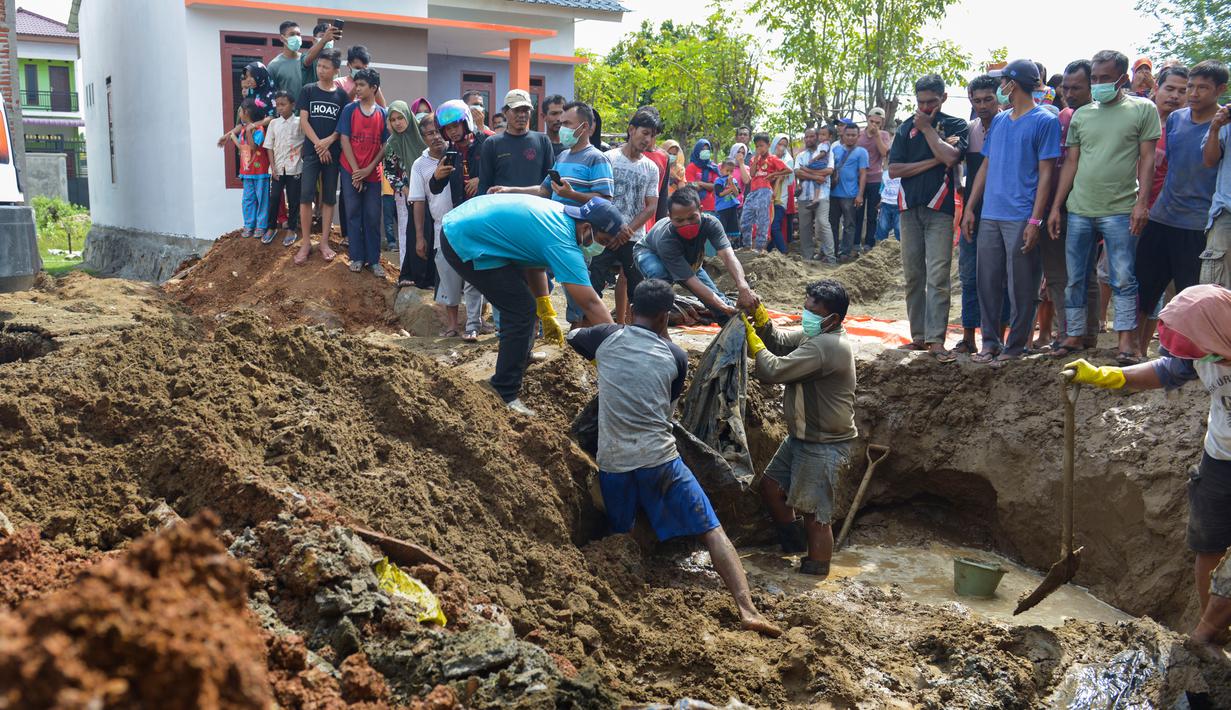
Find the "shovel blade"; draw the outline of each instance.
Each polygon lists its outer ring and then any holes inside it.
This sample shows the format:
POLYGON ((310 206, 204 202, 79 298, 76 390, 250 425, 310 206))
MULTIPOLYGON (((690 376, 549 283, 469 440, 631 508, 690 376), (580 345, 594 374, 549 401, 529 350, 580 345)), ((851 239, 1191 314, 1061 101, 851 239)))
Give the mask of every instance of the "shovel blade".
POLYGON ((1084 548, 1079 548, 1070 552, 1066 556, 1054 563, 1045 577, 1034 591, 1020 599, 1012 614, 1017 615, 1034 607, 1057 589, 1071 581, 1075 575, 1079 566, 1081 553, 1084 548))

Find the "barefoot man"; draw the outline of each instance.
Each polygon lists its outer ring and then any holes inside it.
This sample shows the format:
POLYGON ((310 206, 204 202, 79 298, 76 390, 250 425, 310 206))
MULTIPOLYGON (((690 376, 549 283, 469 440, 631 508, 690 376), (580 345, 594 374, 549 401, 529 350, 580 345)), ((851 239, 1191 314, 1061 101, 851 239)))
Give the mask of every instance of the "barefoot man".
POLYGON ((698 535, 708 548, 714 567, 735 599, 742 627, 774 638, 782 631, 764 618, 753 604, 744 570, 707 497, 677 451, 671 423, 674 404, 684 388, 688 362, 685 352, 667 338, 668 314, 675 300, 671 283, 653 278, 637 285, 632 298, 632 325, 602 324, 569 332, 568 343, 582 356, 597 363, 599 395, 598 461, 602 494, 610 526, 615 533, 631 532, 638 509, 644 510, 659 540, 698 535))

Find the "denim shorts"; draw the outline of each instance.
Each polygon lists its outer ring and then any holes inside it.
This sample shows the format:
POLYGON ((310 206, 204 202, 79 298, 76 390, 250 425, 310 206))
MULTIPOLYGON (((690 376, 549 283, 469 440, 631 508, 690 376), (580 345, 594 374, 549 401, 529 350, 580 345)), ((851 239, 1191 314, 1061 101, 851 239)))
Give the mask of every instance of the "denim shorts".
POLYGON ((1197 553, 1217 553, 1231 548, 1231 461, 1216 460, 1203 451, 1200 464, 1190 469, 1188 485, 1189 513, 1187 528, 1187 542, 1191 550, 1197 553))
POLYGON ((621 473, 600 472, 600 486, 610 526, 615 533, 627 533, 632 529, 638 509, 644 510, 658 539, 662 541, 677 537, 700 535, 719 527, 720 523, 707 496, 691 471, 677 456, 664 464, 621 473))
POLYGON ((782 443, 765 471, 765 475, 778 483, 787 494, 787 504, 799 513, 814 515, 817 522, 829 525, 833 516, 833 495, 839 476, 849 467, 852 442, 827 443, 807 442, 788 436, 782 443))

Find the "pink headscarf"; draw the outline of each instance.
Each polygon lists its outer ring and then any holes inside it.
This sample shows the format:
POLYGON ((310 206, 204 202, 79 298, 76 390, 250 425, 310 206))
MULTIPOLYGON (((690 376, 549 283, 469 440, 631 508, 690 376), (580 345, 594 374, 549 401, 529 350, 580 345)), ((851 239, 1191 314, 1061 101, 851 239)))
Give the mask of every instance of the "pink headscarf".
POLYGON ((1161 312, 1159 318, 1169 328, 1184 336, 1206 353, 1221 355, 1226 361, 1231 361, 1231 290, 1213 284, 1204 284, 1190 287, 1176 295, 1161 312))

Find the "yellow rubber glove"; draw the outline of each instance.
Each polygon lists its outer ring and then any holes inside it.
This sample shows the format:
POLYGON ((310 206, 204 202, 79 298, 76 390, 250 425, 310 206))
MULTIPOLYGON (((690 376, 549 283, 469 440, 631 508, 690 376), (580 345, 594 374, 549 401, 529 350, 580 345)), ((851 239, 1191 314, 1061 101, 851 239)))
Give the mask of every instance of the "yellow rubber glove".
POLYGON ((770 318, 768 311, 763 304, 758 304, 758 305, 753 314, 753 323, 756 328, 759 329, 763 327, 769 322, 770 318))
POLYGON ((1119 389, 1125 387, 1126 379, 1121 368, 1112 366, 1096 367, 1082 358, 1064 365, 1064 370, 1070 370, 1075 372, 1074 382, 1091 385, 1108 389, 1119 389))
POLYGON ((549 343, 561 346, 565 344, 565 334, 556 320, 556 312, 548 295, 536 298, 536 312, 542 326, 544 340, 549 343))
POLYGON ((747 316, 741 315, 744 324, 746 329, 746 338, 749 357, 755 358, 760 351, 765 350, 765 346, 762 340, 757 334, 752 323, 748 320, 747 316))

